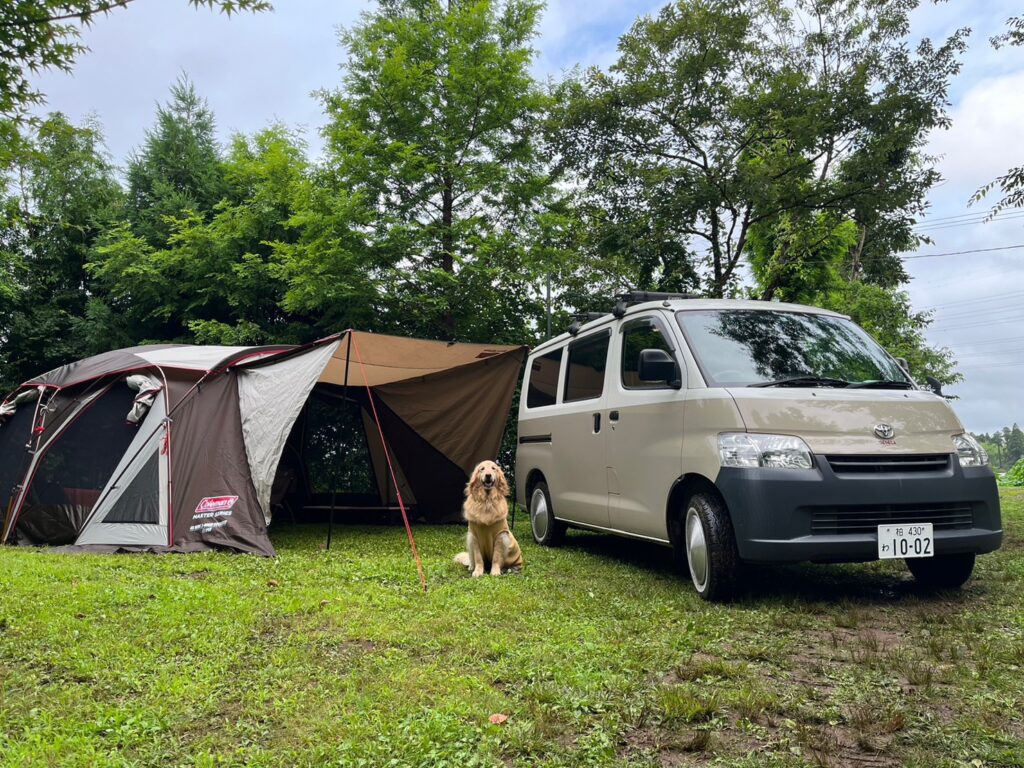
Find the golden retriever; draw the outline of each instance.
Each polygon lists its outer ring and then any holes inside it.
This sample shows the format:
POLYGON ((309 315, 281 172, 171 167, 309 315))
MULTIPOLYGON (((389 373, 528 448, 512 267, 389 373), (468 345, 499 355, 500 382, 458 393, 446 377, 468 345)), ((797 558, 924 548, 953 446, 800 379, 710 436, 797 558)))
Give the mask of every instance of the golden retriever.
POLYGON ((522 552, 507 523, 508 511, 507 497, 509 487, 502 469, 494 461, 483 461, 476 466, 465 489, 465 500, 463 506, 463 515, 468 524, 466 544, 468 550, 455 556, 455 562, 469 569, 473 577, 482 576, 488 564, 490 575, 496 576, 509 571, 520 571, 523 566, 522 552))

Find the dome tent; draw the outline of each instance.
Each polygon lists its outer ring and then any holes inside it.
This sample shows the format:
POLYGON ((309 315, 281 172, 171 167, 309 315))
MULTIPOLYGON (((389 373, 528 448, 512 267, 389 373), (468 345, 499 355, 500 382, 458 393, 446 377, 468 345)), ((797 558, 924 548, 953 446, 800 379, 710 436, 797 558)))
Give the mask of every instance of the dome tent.
POLYGON ((497 453, 526 347, 449 343, 347 331, 303 346, 223 347, 156 345, 119 350, 74 362, 26 382, 0 404, 0 537, 4 543, 63 544, 100 549, 187 551, 218 548, 273 555, 267 532, 279 470, 287 464, 305 473, 317 465, 335 481, 353 477, 333 470, 354 457, 362 471, 361 508, 387 508, 396 495, 386 461, 391 458, 402 496, 420 518, 435 522, 458 518, 462 489, 475 462, 497 453), (309 424, 327 417, 328 427, 310 430, 309 424), (370 396, 380 421, 379 431, 371 413, 370 396))

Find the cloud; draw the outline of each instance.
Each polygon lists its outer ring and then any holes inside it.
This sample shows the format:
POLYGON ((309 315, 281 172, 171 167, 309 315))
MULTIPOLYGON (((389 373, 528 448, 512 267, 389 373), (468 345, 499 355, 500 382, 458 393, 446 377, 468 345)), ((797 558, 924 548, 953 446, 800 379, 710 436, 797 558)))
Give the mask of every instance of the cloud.
POLYGON ((1024 165, 1024 145, 1020 140, 1024 117, 1024 68, 1017 72, 980 81, 967 91, 951 113, 952 126, 949 130, 937 132, 929 143, 929 151, 942 157, 940 165, 946 183, 936 191, 936 197, 943 202, 964 205, 967 198, 957 199, 964 189, 974 190, 1006 171, 1009 166, 1024 165))
MULTIPOLYGON (((1020 384, 1024 371, 1024 248, 906 261, 914 279, 908 289, 916 307, 934 310, 934 323, 926 335, 931 343, 953 349, 966 381, 948 390, 961 398, 954 405, 968 429, 986 432, 1024 419, 1024 388, 1020 384)), ((1024 66, 1005 74, 1001 67, 987 75, 979 74, 976 62, 969 68, 977 78, 962 89, 962 95, 951 111, 952 127, 947 131, 936 131, 930 138, 927 151, 940 157, 938 166, 945 180, 929 195, 933 206, 922 228, 935 242, 920 249, 920 254, 978 250, 1024 244, 1024 212, 1010 211, 991 223, 981 221, 999 194, 993 190, 992 199, 968 208, 969 197, 980 187, 1015 165, 1024 165, 1024 148, 1019 141, 1020 127, 1024 122, 1024 66)), ((1008 56, 1019 63, 1020 53, 1010 49, 1008 56)))

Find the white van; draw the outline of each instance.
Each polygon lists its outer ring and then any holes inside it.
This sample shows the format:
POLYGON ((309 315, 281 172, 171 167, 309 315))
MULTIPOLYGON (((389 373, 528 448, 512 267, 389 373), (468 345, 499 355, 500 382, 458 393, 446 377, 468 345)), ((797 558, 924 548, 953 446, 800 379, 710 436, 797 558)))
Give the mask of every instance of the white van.
POLYGON ((935 588, 957 588, 969 578, 977 555, 999 548, 1002 534, 998 492, 986 453, 966 431, 943 397, 918 387, 900 364, 845 315, 801 305, 750 301, 690 299, 668 294, 641 294, 620 302, 612 313, 589 320, 534 349, 528 358, 520 403, 516 468, 517 494, 527 502, 534 539, 545 546, 560 543, 568 526, 603 531, 671 546, 703 599, 725 599, 735 591, 742 562, 851 562, 901 557, 919 582, 935 588))

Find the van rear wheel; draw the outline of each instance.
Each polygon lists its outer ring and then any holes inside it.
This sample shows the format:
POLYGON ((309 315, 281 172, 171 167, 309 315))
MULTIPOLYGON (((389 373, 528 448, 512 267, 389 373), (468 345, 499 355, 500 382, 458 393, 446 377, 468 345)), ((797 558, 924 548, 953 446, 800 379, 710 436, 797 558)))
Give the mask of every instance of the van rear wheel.
POLYGON ((917 582, 924 588, 938 590, 959 588, 969 579, 973 571, 976 557, 974 553, 956 553, 954 554, 936 555, 929 558, 907 558, 905 563, 917 582))
POLYGON ((563 542, 567 528, 566 524, 555 519, 546 482, 540 481, 533 488, 530 495, 529 512, 532 533, 535 541, 544 546, 557 546, 563 542))
POLYGON ((681 538, 675 543, 680 562, 685 558, 694 588, 702 599, 709 601, 724 601, 733 597, 738 589, 740 580, 740 561, 731 522, 723 503, 714 495, 707 493, 697 493, 688 500, 682 522, 677 535, 681 538))

